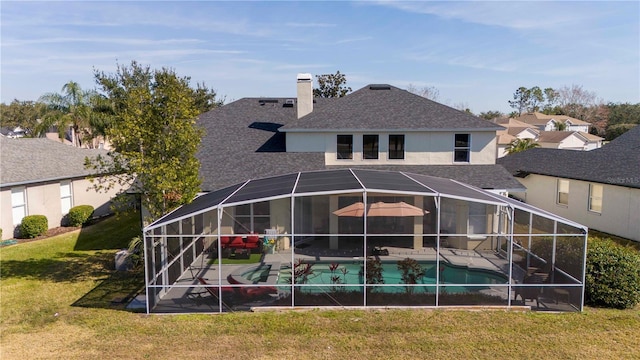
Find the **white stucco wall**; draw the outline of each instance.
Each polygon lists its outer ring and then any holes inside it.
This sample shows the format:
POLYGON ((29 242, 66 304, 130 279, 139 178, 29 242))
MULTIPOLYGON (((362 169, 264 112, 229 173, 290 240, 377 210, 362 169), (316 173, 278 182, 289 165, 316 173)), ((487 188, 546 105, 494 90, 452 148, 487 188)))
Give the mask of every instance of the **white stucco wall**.
POLYGON ((527 193, 514 193, 513 195, 535 206, 546 210, 594 229, 635 240, 640 242, 640 189, 603 184, 602 213, 597 213, 588 210, 589 202, 589 182, 577 180, 569 180, 569 202, 568 206, 556 204, 557 178, 548 176, 532 174, 524 178, 517 178, 527 189, 527 193))
POLYGON ((390 132, 368 131, 366 132, 340 132, 340 134, 353 134, 353 159, 337 159, 336 153, 337 149, 336 139, 337 133, 287 133, 287 152, 325 152, 325 165, 343 165, 347 164, 362 165, 446 165, 457 164, 453 162, 454 138, 455 133, 471 133, 471 145, 470 164, 495 164, 496 144, 496 131, 476 132, 390 132), (405 159, 388 159, 388 138, 389 134, 405 134, 405 159), (363 159, 363 151, 362 137, 366 134, 379 134, 379 159, 363 159))
MULTIPOLYGON (((60 182, 52 182, 29 185, 25 185, 27 206, 27 215, 45 215, 48 220, 49 229, 61 226, 61 222, 65 214, 62 213, 62 206, 60 188, 60 182)), ((77 179, 72 181, 72 206, 83 205, 92 205, 95 209, 94 216, 100 216, 111 212, 109 207, 110 199, 121 189, 117 187, 107 192, 103 192, 99 193, 91 188, 91 183, 85 179, 77 179)), ((13 238, 14 232, 11 196, 11 187, 7 187, 1 189, 0 200, 0 225, 3 231, 2 236, 2 240, 13 238)))

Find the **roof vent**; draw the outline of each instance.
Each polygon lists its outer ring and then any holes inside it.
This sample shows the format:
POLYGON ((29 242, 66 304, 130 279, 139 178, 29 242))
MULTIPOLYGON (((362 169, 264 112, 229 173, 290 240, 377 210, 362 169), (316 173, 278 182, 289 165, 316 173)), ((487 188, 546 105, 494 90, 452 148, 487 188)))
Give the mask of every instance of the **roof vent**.
POLYGON ((266 104, 267 103, 277 103, 279 102, 278 99, 259 99, 259 104, 262 106, 266 104))
POLYGON ((283 105, 283 107, 293 107, 295 102, 294 99, 286 99, 283 105))
POLYGON ((371 90, 391 90, 391 86, 386 84, 373 84, 375 85, 370 85, 369 88, 371 90))

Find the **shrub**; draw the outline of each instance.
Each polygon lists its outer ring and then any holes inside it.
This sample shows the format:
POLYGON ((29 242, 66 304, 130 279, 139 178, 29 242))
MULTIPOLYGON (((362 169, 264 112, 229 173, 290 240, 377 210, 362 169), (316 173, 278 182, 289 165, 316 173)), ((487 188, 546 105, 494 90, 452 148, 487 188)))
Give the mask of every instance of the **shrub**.
POLYGON ((73 207, 69 210, 68 219, 68 226, 72 226, 75 227, 80 226, 86 223, 91 217, 93 213, 94 209, 91 205, 81 205, 73 207))
POLYGON ((34 238, 45 233, 48 229, 48 221, 45 215, 31 215, 23 218, 20 227, 20 236, 24 238, 34 238))
POLYGON ((591 305, 622 309, 632 308, 640 302, 640 253, 633 249, 620 246, 609 240, 595 238, 590 240, 588 248, 586 270, 586 287, 585 292, 586 302, 591 305))

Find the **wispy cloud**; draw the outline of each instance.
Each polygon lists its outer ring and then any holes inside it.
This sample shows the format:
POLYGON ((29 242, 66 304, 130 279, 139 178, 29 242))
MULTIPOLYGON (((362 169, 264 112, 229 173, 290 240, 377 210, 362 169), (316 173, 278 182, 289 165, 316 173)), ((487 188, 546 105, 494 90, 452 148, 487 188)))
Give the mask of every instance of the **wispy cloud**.
POLYGON ((309 23, 293 22, 289 22, 284 24, 284 25, 289 27, 308 28, 330 28, 338 26, 336 25, 338 24, 330 23, 315 23, 311 22, 309 23))
POLYGON ((348 38, 336 41, 335 40, 335 44, 343 44, 356 42, 372 40, 374 38, 370 36, 364 36, 366 37, 348 38))
POLYGON ((120 38, 102 37, 55 37, 51 38, 25 39, 3 39, 3 46, 21 46, 35 44, 50 44, 63 43, 67 44, 72 43, 106 43, 122 45, 136 45, 136 46, 185 44, 204 43, 206 40, 196 39, 161 39, 157 40, 151 39, 120 38))

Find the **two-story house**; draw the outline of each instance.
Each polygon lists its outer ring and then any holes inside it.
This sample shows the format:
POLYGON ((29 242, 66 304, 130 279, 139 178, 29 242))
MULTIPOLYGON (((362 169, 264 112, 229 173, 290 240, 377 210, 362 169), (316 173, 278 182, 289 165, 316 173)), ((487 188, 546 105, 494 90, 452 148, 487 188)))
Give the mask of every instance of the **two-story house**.
POLYGON ((313 98, 311 74, 299 74, 297 82, 297 98, 243 98, 201 115, 198 123, 207 130, 198 155, 201 165, 202 191, 210 191, 251 178, 277 175, 301 171, 331 169, 348 167, 381 170, 395 170, 455 179, 482 188, 502 193, 523 188, 504 168, 495 163, 496 145, 496 131, 504 129, 498 125, 389 85, 368 85, 342 98, 313 98))

